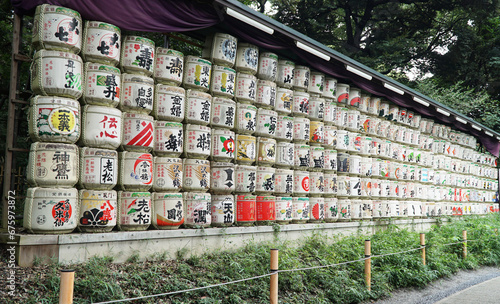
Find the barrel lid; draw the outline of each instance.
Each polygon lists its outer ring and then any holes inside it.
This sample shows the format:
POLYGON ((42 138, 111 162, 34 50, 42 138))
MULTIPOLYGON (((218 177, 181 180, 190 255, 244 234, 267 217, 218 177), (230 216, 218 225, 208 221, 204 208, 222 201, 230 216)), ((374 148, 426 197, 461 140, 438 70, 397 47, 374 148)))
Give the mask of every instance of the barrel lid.
POLYGON ((293 197, 293 201, 297 201, 302 202, 300 201, 307 202, 305 201, 309 202, 309 197, 293 197))
POLYGON ((185 159, 183 160, 185 165, 191 165, 196 164, 209 166, 210 165, 210 161, 209 160, 193 159, 185 159))
POLYGON ((186 133, 188 131, 193 131, 210 132, 211 130, 211 128, 206 126, 197 125, 193 124, 187 124, 185 125, 186 129, 186 133))
POLYGON ((186 94, 187 96, 187 98, 201 98, 209 100, 213 98, 212 97, 211 95, 207 93, 194 90, 190 89, 188 89, 186 94))
POLYGON ((203 59, 199 57, 190 55, 189 55, 185 57, 185 61, 188 63, 196 63, 203 64, 211 66, 212 64, 209 60, 203 59))
POLYGON ((120 191, 118 192, 118 196, 121 200, 121 198, 151 198, 151 193, 149 192, 144 192, 126 191, 120 191))
POLYGON ((171 193, 159 192, 155 192, 153 193, 153 197, 155 200, 166 199, 182 199, 183 196, 182 193, 171 193))
POLYGON ((243 109, 252 110, 256 112, 257 111, 257 107, 249 104, 237 103, 237 109, 243 109))
POLYGON ((237 171, 241 170, 256 171, 256 167, 255 166, 243 165, 238 164, 234 166, 237 171))
POLYGON ((237 76, 237 80, 240 79, 250 79, 256 81, 257 79, 257 77, 253 75, 240 72, 238 72, 236 78, 237 76))
POLYGON ((279 168, 281 169, 276 169, 276 174, 293 174, 293 170, 289 169, 283 169, 279 168))
POLYGON ((213 69, 214 73, 216 71, 225 71, 235 74, 236 72, 237 71, 233 69, 225 66, 215 65, 214 64, 213 69))
POLYGON ((258 108, 258 112, 257 110, 258 115, 267 115, 276 116, 277 118, 278 114, 276 111, 260 108, 258 108))
POLYGON ((116 200, 117 198, 117 192, 114 190, 93 190, 81 189, 83 190, 79 190, 79 195, 80 199, 99 199, 99 200, 103 199, 107 199, 116 200))
POLYGON ((254 136, 242 134, 236 134, 237 140, 247 140, 256 141, 256 137, 254 136))
POLYGON ((310 68, 306 66, 300 65, 296 65, 295 68, 295 70, 301 70, 299 69, 306 70, 310 70, 310 68))
POLYGON ((125 73, 123 74, 122 75, 122 81, 123 83, 128 82, 133 82, 140 83, 146 85, 154 86, 154 80, 153 78, 142 75, 126 73, 125 73))
POLYGON ((213 195, 212 193, 211 198, 213 200, 229 200, 227 199, 231 200, 234 200, 234 196, 231 194, 221 194, 213 195))
POLYGON ((276 140, 272 138, 264 137, 257 137, 257 142, 268 143, 275 143, 276 145, 276 140))
POLYGON ((183 160, 184 159, 179 158, 169 157, 165 157, 155 156, 154 158, 154 162, 155 164, 164 163, 178 163, 182 164, 183 160))
POLYGON ((311 147, 310 149, 314 151, 324 151, 325 149, 324 147, 320 146, 311 146, 311 147))
POLYGON ((26 196, 31 198, 42 197, 46 197, 53 196, 51 197, 72 198, 77 199, 78 197, 78 190, 75 188, 56 188, 38 187, 34 187, 32 188, 28 188, 26 196), (61 195, 64 194, 64 196, 61 195))
POLYGON ((275 200, 276 198, 275 196, 261 195, 257 195, 256 200, 259 201, 275 200))
POLYGON ((161 47, 157 47, 156 50, 156 55, 170 55, 174 56, 181 57, 182 60, 184 55, 182 52, 181 52, 177 50, 166 48, 161 47))
POLYGON ((293 121, 294 117, 288 116, 283 114, 279 114, 281 115, 278 115, 278 119, 289 120, 293 121))
POLYGON ((112 24, 100 21, 92 21, 90 20, 85 22, 85 27, 88 28, 97 28, 101 30, 106 30, 118 33, 119 35, 121 32, 121 31, 119 27, 112 24))
POLYGON ((166 121, 155 120, 155 128, 165 127, 176 128, 183 128, 183 124, 178 122, 174 122, 166 121))
POLYGON ((299 143, 295 143, 294 146, 295 149, 307 149, 309 150, 311 146, 309 145, 307 145, 299 143))
POLYGON ((154 120, 155 119, 151 116, 146 114, 134 113, 123 112, 123 118, 126 119, 130 119, 137 118, 150 121, 153 122, 154 120))
POLYGON ((293 93, 295 98, 295 96, 303 96, 305 97, 306 95, 309 99, 310 95, 310 94, 306 92, 294 90, 293 93))
POLYGON ((80 56, 76 54, 62 51, 55 51, 42 49, 42 50, 37 51, 34 56, 34 60, 35 60, 46 57, 51 57, 64 58, 71 59, 77 61, 78 61, 82 64, 84 63, 83 62, 80 56))
POLYGON ((299 122, 304 123, 310 122, 310 119, 302 117, 294 117, 294 123, 295 121, 299 122))
POLYGON ((183 195, 184 199, 195 200, 211 200, 211 195, 210 193, 206 193, 188 192, 184 192, 183 195))
POLYGON ((295 66, 295 62, 284 59, 280 59, 282 60, 279 60, 278 65, 288 65, 295 66))
POLYGON ((73 144, 53 143, 47 142, 36 142, 31 144, 31 151, 49 150, 54 150, 71 152, 78 153, 78 146, 77 146, 73 144))
POLYGON ((240 200, 256 200, 256 195, 248 194, 243 194, 241 195, 237 195, 237 199, 240 200))
POLYGON ((72 16, 81 20, 81 16, 80 13, 74 10, 64 7, 48 4, 43 4, 39 6, 37 6, 35 14, 39 14, 40 12, 49 13, 54 13, 63 14, 67 15, 72 16))
POLYGON ((120 69, 116 68, 116 67, 103 64, 90 62, 86 62, 85 65, 85 66, 86 71, 97 71, 110 73, 114 74, 119 75, 121 74, 120 69))
POLYGON ((275 82, 267 80, 259 79, 258 78, 257 85, 259 86, 263 85, 262 86, 266 85, 268 86, 275 87, 277 86, 275 82))
POLYGON ((220 135, 235 136, 235 132, 226 129, 222 129, 217 128, 213 129, 212 130, 212 135, 220 135))
POLYGON ((69 106, 74 107, 79 109, 80 104, 77 100, 69 98, 62 97, 56 96, 46 96, 36 95, 30 99, 30 102, 31 106, 35 106, 41 104, 52 104, 69 106))
POLYGON ((128 35, 123 38, 123 42, 125 43, 130 42, 137 42, 148 45, 149 46, 154 48, 155 47, 155 43, 150 39, 144 37, 128 35))
POLYGON ((232 168, 236 166, 232 163, 228 162, 220 162, 212 161, 210 164, 211 168, 220 167, 225 167, 227 168, 232 167, 232 168))
POLYGON ((230 99, 222 97, 215 96, 212 98, 212 102, 215 103, 219 103, 228 104, 234 106, 236 105, 236 102, 230 99))
POLYGON ((319 101, 323 100, 324 103, 325 99, 325 98, 318 96, 310 96, 310 100, 321 100, 319 101))
POLYGON ((152 154, 144 152, 137 152, 125 151, 121 151, 123 152, 119 152, 119 158, 122 159, 128 158, 129 159, 134 159, 141 158, 145 159, 152 160, 153 158, 152 154))
POLYGON ((292 201, 293 199, 292 197, 288 196, 276 196, 275 200, 278 201, 292 201))
POLYGON ((275 173, 273 172, 276 172, 276 168, 271 167, 259 166, 257 167, 257 171, 271 172, 275 173))
POLYGON ((93 105, 85 105, 84 108, 84 112, 91 113, 107 114, 109 115, 120 116, 121 118, 122 112, 122 111, 116 108, 107 107, 103 106, 93 105))
POLYGON ((114 158, 118 157, 118 152, 115 150, 106 149, 98 148, 85 147, 81 147, 80 150, 82 154, 82 156, 99 156, 114 157, 114 158))
POLYGON ((278 55, 274 53, 270 52, 264 52, 260 53, 261 58, 262 57, 266 57, 271 58, 277 60, 278 60, 278 55))

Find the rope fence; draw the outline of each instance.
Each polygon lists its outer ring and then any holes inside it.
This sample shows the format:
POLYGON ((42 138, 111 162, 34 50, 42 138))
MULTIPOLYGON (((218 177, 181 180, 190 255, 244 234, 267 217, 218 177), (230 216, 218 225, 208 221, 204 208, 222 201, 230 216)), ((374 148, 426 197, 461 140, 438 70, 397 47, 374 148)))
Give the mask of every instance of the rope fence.
MULTIPOLYGON (((420 247, 397 252, 375 255, 371 255, 371 240, 365 240, 365 257, 355 260, 331 264, 292 269, 278 269, 278 249, 271 249, 271 265, 269 273, 252 277, 221 283, 211 285, 164 293, 130 298, 92 303, 95 304, 103 304, 125 302, 173 295, 233 284, 259 279, 266 277, 271 277, 270 291, 271 289, 270 304, 278 303, 278 274, 327 268, 351 264, 365 261, 365 281, 368 290, 371 290, 371 259, 408 253, 418 251, 422 251, 422 259, 423 265, 426 265, 425 249, 431 247, 449 246, 459 244, 463 244, 463 258, 467 258, 467 242, 480 241, 478 240, 467 240, 467 231, 463 230, 462 240, 456 242, 444 244, 437 244, 430 246, 426 246, 424 233, 420 233, 420 247)), ((74 277, 70 278, 69 283, 65 280, 65 276, 61 275, 61 282, 60 299, 69 299, 66 301, 60 301, 61 304, 73 303, 73 289, 74 277), (67 288, 70 283, 71 288, 67 288), (64 284, 64 290, 62 287, 64 284)), ((68 271, 62 270, 61 274, 68 271)))

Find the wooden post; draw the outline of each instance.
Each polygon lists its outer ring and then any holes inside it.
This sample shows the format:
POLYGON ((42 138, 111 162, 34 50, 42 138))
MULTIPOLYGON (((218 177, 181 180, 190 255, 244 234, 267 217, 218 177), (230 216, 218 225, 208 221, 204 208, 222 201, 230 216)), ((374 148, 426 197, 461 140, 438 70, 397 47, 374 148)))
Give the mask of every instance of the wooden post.
POLYGON ((426 264, 426 256, 425 239, 425 233, 420 233, 420 240, 421 250, 422 260, 424 267, 426 264))
POLYGON ((467 257, 467 232, 468 231, 464 230, 462 232, 462 237, 464 242, 463 243, 463 258, 466 259, 467 257))
POLYGON ((496 229, 494 230, 496 235, 498 235, 498 228, 494 228, 496 229))
POLYGON ((61 277, 60 284, 60 291, 59 304, 72 304, 73 302, 74 279, 75 272, 71 269, 67 270, 60 270, 61 277))
POLYGON ((365 281, 368 291, 371 291, 371 241, 369 240, 365 240, 365 258, 367 258, 365 261, 365 281))
POLYGON ((279 268, 278 267, 278 249, 271 249, 271 260, 270 267, 271 273, 276 273, 272 275, 271 274, 270 283, 270 303, 273 304, 278 304, 278 274, 277 272, 279 268))

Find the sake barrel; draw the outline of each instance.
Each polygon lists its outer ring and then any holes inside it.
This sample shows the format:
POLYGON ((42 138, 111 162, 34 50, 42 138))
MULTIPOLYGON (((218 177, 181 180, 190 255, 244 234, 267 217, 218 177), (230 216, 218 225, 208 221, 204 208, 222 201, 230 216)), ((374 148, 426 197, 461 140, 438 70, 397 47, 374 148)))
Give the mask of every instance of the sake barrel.
POLYGON ((193 123, 206 126, 210 123, 211 103, 212 98, 209 94, 193 90, 188 90, 186 96, 186 104, 185 119, 187 123, 193 123))
POLYGON ((239 226, 250 226, 254 224, 256 220, 256 195, 236 195, 236 224, 239 226))
POLYGON ((361 195, 361 179, 359 176, 351 175, 349 181, 350 196, 353 197, 360 197, 361 195))
POLYGON ((30 184, 34 186, 51 187, 61 187, 63 188, 72 187, 78 182, 79 172, 79 155, 78 146, 71 144, 48 143, 36 142, 31 144, 28 163, 27 174, 27 179, 30 184))
POLYGON ((224 33, 214 33, 214 34, 207 36, 205 42, 205 46, 203 50, 203 58, 210 58, 210 60, 216 64, 223 66, 231 67, 234 65, 236 58, 237 42, 237 38, 228 34, 224 33))
POLYGON ((148 152, 152 150, 154 146, 154 124, 153 117, 144 114, 130 113, 123 113, 123 130, 122 149, 129 151, 137 151, 148 152))
POLYGON ((326 78, 325 81, 325 86, 322 95, 322 97, 336 100, 337 82, 337 80, 333 78, 326 78))
POLYGON ((370 103, 371 95, 362 93, 361 94, 359 105, 359 110, 360 112, 368 114, 369 113, 368 111, 370 103))
POLYGON ((238 72, 236 77, 236 81, 235 96, 236 101, 244 103, 254 103, 256 99, 256 94, 257 78, 252 75, 238 72))
POLYGON ((210 61, 194 56, 186 56, 184 62, 185 68, 183 78, 183 87, 187 88, 194 89, 204 92, 208 91, 210 87, 210 83, 211 75, 212 64, 210 61))
POLYGON ((90 105, 86 105, 83 110, 82 121, 82 135, 80 140, 83 145, 91 147, 113 149, 117 149, 120 145, 122 141, 122 112, 118 109, 100 106, 90 105))
POLYGON ((341 222, 350 221, 351 219, 351 200, 349 199, 343 198, 339 198, 338 201, 339 217, 338 221, 343 221, 341 222))
POLYGON ((185 192, 183 194, 184 204, 184 208, 185 220, 184 225, 189 228, 209 227, 211 224, 211 196, 209 193, 185 192))
POLYGON ((172 49, 158 47, 156 49, 156 53, 154 73, 154 77, 157 83, 175 86, 179 86, 182 82, 184 57, 183 53, 172 49))
POLYGON ((292 219, 292 204, 293 200, 292 197, 289 197, 277 196, 275 200, 276 214, 276 223, 281 224, 289 224, 292 219))
POLYGON ((293 94, 293 105, 292 112, 294 116, 299 117, 308 117, 309 115, 309 101, 310 97, 309 93, 304 92, 295 90, 293 94))
POLYGON ((337 130, 337 139, 336 146, 335 148, 340 151, 344 151, 348 150, 350 134, 348 131, 344 130, 337 130))
POLYGON ((33 93, 37 95, 67 97, 77 99, 82 96, 83 61, 78 55, 71 53, 60 51, 54 51, 40 50, 35 54, 31 68, 31 72, 30 83, 33 93))
POLYGON ((235 157, 235 151, 236 147, 235 140, 235 133, 229 130, 223 129, 213 129, 212 134, 211 153, 210 155, 212 160, 221 161, 232 161, 235 157))
POLYGON ((275 110, 279 113, 284 114, 291 114, 292 112, 293 100, 293 91, 289 89, 280 87, 278 87, 277 90, 277 94, 275 106, 275 110))
POLYGON ((153 191, 161 192, 166 191, 176 192, 182 190, 183 178, 183 164, 182 159, 178 158, 168 157, 154 157, 153 161, 154 165, 153 174, 153 183, 152 185, 153 191))
POLYGON ((323 122, 319 121, 310 121, 310 128, 309 143, 312 144, 323 144, 325 135, 325 127, 323 122))
POLYGON ((310 79, 308 87, 308 92, 312 94, 315 94, 322 95, 325 83, 325 75, 322 73, 316 72, 312 72, 310 75, 310 79))
POLYGON ((214 65, 212 72, 212 76, 210 89, 210 93, 215 96, 219 96, 229 98, 233 98, 235 94, 236 80, 236 71, 231 68, 222 66, 214 65))
POLYGON ((274 137, 276 136, 277 121, 278 113, 274 111, 260 108, 257 111, 257 123, 256 130, 255 134, 259 136, 274 137))
POLYGON ((325 149, 324 156, 324 170, 327 171, 337 171, 337 151, 332 149, 325 149))
POLYGON ((256 223, 259 225, 265 225, 270 224, 276 220, 276 215, 275 196, 265 195, 258 195, 256 198, 256 223))
POLYGON ((268 109, 272 109, 275 107, 277 94, 276 83, 271 81, 263 80, 257 80, 257 94, 255 104, 262 108, 268 109))
POLYGON ((153 41, 145 37, 133 36, 125 36, 122 41, 122 45, 120 65, 121 69, 126 73, 137 74, 148 76, 148 77, 153 75, 155 63, 154 61, 155 57, 155 45, 153 41))
POLYGON ((276 133, 276 139, 279 141, 292 141, 293 137, 294 123, 294 118, 289 116, 281 115, 281 114, 277 116, 276 133))
POLYGON ((278 86, 281 87, 285 88, 290 89, 293 87, 293 79, 294 75, 295 63, 291 61, 285 60, 279 60, 278 63, 278 68, 277 79, 276 81, 278 86))
POLYGON ((335 125, 339 128, 344 129, 347 127, 348 115, 348 113, 349 109, 342 107, 337 107, 335 113, 336 114, 335 117, 334 125, 335 125))
POLYGON ((117 193, 113 190, 100 191, 94 190, 79 190, 79 203, 78 222, 77 227, 82 232, 90 232, 94 233, 109 232, 117 225, 117 193))
POLYGON ((323 170, 325 166, 324 159, 324 154, 325 148, 321 146, 311 146, 310 149, 310 159, 309 168, 312 170, 323 170))
POLYGON ((291 195, 293 192, 293 170, 283 169, 276 169, 275 178, 275 194, 291 195))
POLYGON ((338 190, 337 178, 337 174, 332 172, 326 172, 328 173, 324 173, 324 195, 327 196, 332 195, 336 195, 338 190))
POLYGON ((309 179, 310 189, 309 193, 311 196, 318 195, 323 195, 324 193, 324 174, 321 172, 316 171, 313 171, 309 172, 309 179))
POLYGON ((185 91, 182 87, 178 87, 161 84, 157 84, 154 91, 155 95, 154 99, 152 115, 157 119, 161 120, 181 122, 184 120, 185 113, 185 91))
POLYGON ((259 54, 259 50, 257 46, 247 43, 239 43, 237 49, 236 59, 235 64, 235 69, 239 72, 244 72, 253 75, 257 74, 259 54))
POLYGON ((348 174, 350 171, 350 159, 351 155, 347 153, 342 152, 338 152, 340 153, 337 153, 337 173, 340 174, 348 174))
POLYGON ((183 190, 192 191, 204 192, 209 190, 211 173, 210 168, 210 163, 208 160, 192 159, 184 159, 183 180, 183 190))
POLYGON ((235 206, 234 196, 230 194, 223 195, 211 195, 211 225, 217 227, 227 227, 233 225, 235 220, 235 206))
POLYGON ((338 175, 337 178, 337 196, 340 197, 346 197, 351 196, 351 187, 350 189, 351 181, 351 177, 347 175, 338 175))
POLYGON ((82 56, 85 61, 98 63, 109 64, 116 67, 120 61, 121 33, 120 29, 118 27, 111 24, 98 21, 85 21, 84 36, 82 52, 82 56))
POLYGON ((180 225, 184 224, 183 203, 183 195, 180 193, 176 193, 156 192, 153 193, 152 212, 152 224, 156 229, 165 230, 169 230, 178 229, 180 225))
POLYGON ((310 132, 310 121, 308 118, 298 117, 294 117, 294 122, 293 141, 296 143, 305 143, 309 140, 310 132))
MULTIPOLYGON (((86 62, 84 67, 85 77, 85 86, 83 90, 83 101, 87 104, 91 104, 115 107, 120 103, 120 99, 123 94, 120 70, 115 67, 97 63, 86 62)), ((126 94, 129 91, 125 91, 126 94)))
POLYGON ((408 110, 405 108, 400 108, 399 111, 397 119, 397 122, 403 124, 408 125, 408 110))
POLYGON ((167 156, 178 157, 182 154, 183 150, 183 143, 184 139, 183 132, 183 127, 182 123, 163 121, 154 121, 154 149, 155 155, 163 156, 167 156))
POLYGON ((139 152, 119 152, 119 159, 120 171, 118 183, 121 189, 129 191, 146 191, 151 188, 153 181, 153 158, 151 154, 139 152))
POLYGON ((152 213, 152 198, 150 192, 119 191, 118 194, 118 207, 117 226, 119 230, 126 231, 142 231, 147 230, 151 223, 152 213))
POLYGON ((308 145, 295 143, 294 146, 294 165, 295 169, 299 169, 306 170, 309 168, 311 160, 311 150, 310 152, 311 147, 308 145))
POLYGON ((120 109, 123 111, 138 113, 149 114, 153 110, 154 90, 154 82, 153 78, 147 77, 142 75, 128 74, 122 74, 122 86, 121 84, 122 93, 120 99, 120 109))
POLYGON ((346 105, 350 104, 349 103, 349 92, 350 86, 346 84, 338 83, 337 83, 335 100, 336 99, 338 103, 346 105))
POLYGON ((293 197, 292 200, 292 223, 306 223, 309 219, 309 209, 310 205, 309 198, 307 197, 293 197))
POLYGON ((363 215, 362 214, 362 201, 358 199, 351 199, 351 219, 354 220, 359 221, 357 220, 362 220, 363 215))
POLYGON ((294 177, 293 194, 296 195, 305 195, 309 194, 310 187, 309 180, 309 173, 308 171, 304 171, 294 170, 294 177))
POLYGON ((292 168, 294 164, 294 145, 293 143, 285 142, 281 142, 281 141, 276 144, 276 161, 275 166, 279 168, 292 168))
POLYGON ((383 119, 381 119, 378 129, 377 134, 379 136, 382 138, 387 138, 389 135, 389 131, 391 124, 391 122, 387 120, 383 119))
POLYGON ((32 43, 36 50, 44 49, 51 50, 69 51, 76 54, 80 52, 81 47, 82 23, 81 15, 76 11, 63 7, 47 4, 43 4, 36 7, 35 15, 33 20, 32 43))
POLYGON ((338 199, 335 197, 327 197, 324 199, 325 215, 325 219, 324 217, 325 222, 336 222, 338 219, 339 214, 338 203, 338 199))
POLYGON ((257 168, 255 166, 239 165, 235 165, 236 177, 236 183, 235 192, 240 193, 250 193, 255 192, 256 184, 255 186, 256 178, 256 172, 257 168))
POLYGON ((256 163, 260 166, 271 166, 275 164, 276 160, 276 140, 271 138, 261 137, 257 137, 257 156, 256 163))
POLYGON ((112 190, 117 183, 118 177, 118 151, 96 148, 82 147, 80 150, 80 167, 79 186, 86 189, 103 190, 112 190))
POLYGON ((359 108, 359 106, 361 99, 361 90, 360 90, 356 88, 350 88, 349 91, 349 98, 348 105, 355 108, 359 108))
POLYGON ((309 222, 313 223, 317 223, 322 222, 325 218, 325 199, 322 197, 311 197, 310 200, 310 207, 309 222))
POLYGON ((235 128, 238 134, 252 134, 256 131, 256 127, 257 107, 247 104, 237 103, 236 110, 236 124, 235 128))
POLYGON ((34 141, 54 142, 67 143, 74 143, 80 138, 80 106, 78 101, 69 98, 42 96, 35 96, 30 101, 30 106, 28 114, 28 122, 30 138, 34 141))
POLYGON ((337 110, 336 103, 333 99, 325 99, 325 105, 324 116, 323 121, 324 121, 326 125, 334 125, 337 113, 336 114, 337 110))
POLYGON ((324 119, 325 105, 325 99, 323 98, 312 96, 309 101, 309 106, 310 104, 309 111, 309 119, 319 121, 323 121, 324 119))
POLYGON ((189 158, 193 158, 206 159, 210 156, 212 143, 211 142, 211 128, 204 126, 189 124, 185 125, 185 130, 184 134, 185 138, 184 143, 185 141, 184 155, 189 158))
POLYGON ((294 70, 293 79, 293 86, 294 90, 303 90, 303 91, 307 90, 309 86, 310 70, 307 66, 296 65, 294 70))
POLYGON ((77 219, 79 212, 78 191, 73 188, 64 189, 56 188, 44 188, 37 187, 33 188, 28 188, 24 205, 23 227, 30 233, 49 234, 54 234, 71 233, 77 226, 77 219))
POLYGON ((257 168, 256 183, 256 187, 255 191, 258 193, 265 194, 273 193, 275 189, 275 173, 276 169, 271 167, 258 166, 257 168))
POLYGON ((355 132, 359 132, 360 128, 360 113, 358 110, 350 109, 349 109, 347 113, 347 123, 346 128, 351 131, 355 132))
POLYGON ((210 167, 211 174, 210 183, 210 190, 214 193, 229 193, 235 190, 236 180, 235 165, 231 163, 225 162, 216 162, 212 161, 210 167))
POLYGON ((272 82, 276 81, 276 77, 278 68, 278 55, 270 52, 262 52, 259 56, 257 77, 259 78, 257 79, 272 81, 272 82))
POLYGON ((379 115, 380 109, 381 99, 380 97, 372 96, 370 99, 369 105, 368 108, 368 114, 376 116, 382 116, 384 115, 379 115))

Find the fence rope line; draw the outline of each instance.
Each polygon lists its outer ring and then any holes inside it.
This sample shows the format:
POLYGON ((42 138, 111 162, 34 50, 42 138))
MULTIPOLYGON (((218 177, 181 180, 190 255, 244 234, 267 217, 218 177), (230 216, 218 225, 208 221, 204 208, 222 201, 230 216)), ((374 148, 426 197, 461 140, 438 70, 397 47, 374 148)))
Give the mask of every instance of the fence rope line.
MULTIPOLYGON (((95 302, 92 304, 103 304, 123 302, 165 296, 188 292, 200 290, 243 282, 270 276, 275 274, 282 273, 301 271, 317 269, 326 268, 350 264, 367 260, 371 258, 376 258, 400 254, 416 251, 435 246, 437 245, 425 245, 420 247, 398 252, 382 254, 378 255, 374 255, 356 260, 325 265, 321 265, 309 267, 292 269, 288 269, 278 270, 273 272, 258 276, 227 282, 206 286, 171 292, 152 295, 130 298, 100 302, 95 302)), ((480 241, 476 239, 477 240, 462 240, 457 242, 439 245, 442 246, 448 246, 467 242, 476 241, 480 241)))

